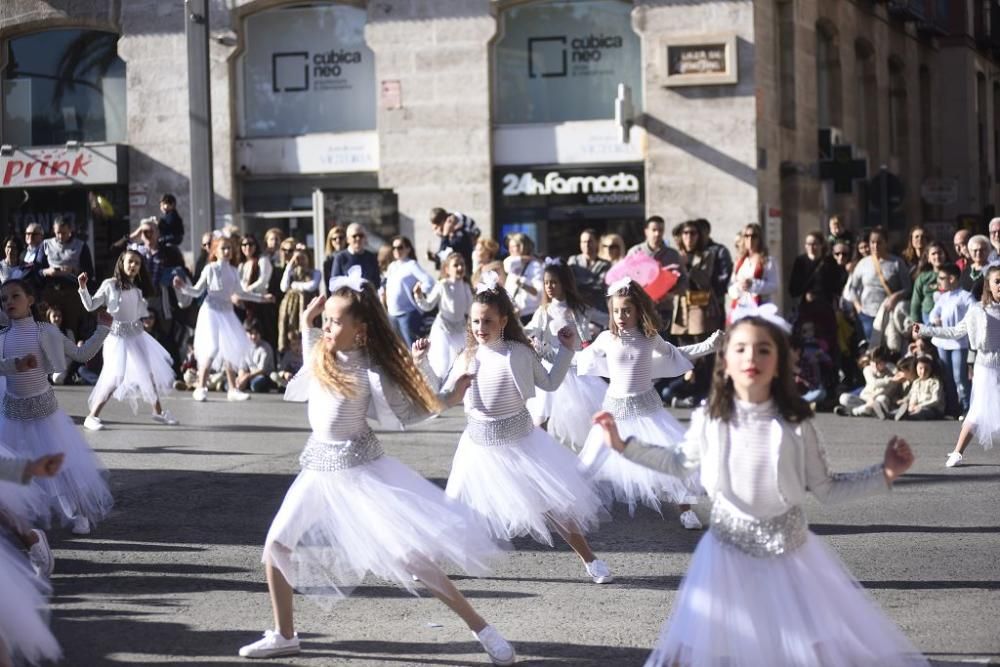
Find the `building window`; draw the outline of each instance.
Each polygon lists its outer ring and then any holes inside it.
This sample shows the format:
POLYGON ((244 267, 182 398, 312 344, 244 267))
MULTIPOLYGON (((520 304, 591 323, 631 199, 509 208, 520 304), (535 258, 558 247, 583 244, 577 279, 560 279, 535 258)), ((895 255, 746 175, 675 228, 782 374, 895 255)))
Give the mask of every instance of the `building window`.
POLYGON ((780 105, 780 123, 783 127, 794 129, 796 125, 795 72, 795 39, 794 0, 780 0, 776 6, 777 11, 778 59, 778 70, 780 105))
POLYGON ((932 85, 930 69, 925 65, 920 67, 919 73, 920 117, 920 142, 924 177, 932 175, 934 168, 935 148, 933 130, 933 114, 932 85))
POLYGON ((866 149, 871 157, 877 155, 878 147, 878 111, 877 78, 873 47, 866 40, 858 40, 855 44, 856 70, 857 81, 856 94, 857 105, 856 110, 859 142, 860 146, 866 149))
POLYGON ((332 3, 267 10, 251 15, 244 20, 246 50, 239 60, 242 102, 241 133, 243 137, 296 136, 310 133, 363 131, 376 129, 374 54, 365 43, 366 10, 332 3))
POLYGON ((124 142, 126 138, 125 64, 117 55, 117 34, 100 31, 71 29, 44 31, 9 40, 7 44, 7 65, 2 78, 4 143, 23 146, 63 144, 68 141, 93 142, 124 142))
POLYGON ((841 71, 838 42, 835 28, 826 22, 819 22, 816 27, 817 113, 818 128, 842 127, 842 104, 841 71))
POLYGON ((632 3, 618 0, 548 0, 515 5, 502 11, 499 20, 499 36, 493 48, 495 122, 501 124, 552 123, 613 118, 618 83, 630 86, 634 108, 642 109, 642 81, 640 40, 631 27, 632 3))
POLYGON ((889 63, 889 123, 890 155, 894 156, 899 160, 900 172, 905 174, 907 165, 909 136, 905 71, 903 63, 896 58, 890 58, 889 63))

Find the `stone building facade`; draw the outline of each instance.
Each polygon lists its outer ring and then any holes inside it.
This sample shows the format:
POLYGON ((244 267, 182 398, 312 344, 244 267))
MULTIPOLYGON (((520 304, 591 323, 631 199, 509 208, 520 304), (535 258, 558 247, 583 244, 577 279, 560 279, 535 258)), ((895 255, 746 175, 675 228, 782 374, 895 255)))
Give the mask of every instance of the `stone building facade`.
POLYGON ((589 225, 637 240, 644 216, 660 214, 671 223, 698 216, 712 221, 717 239, 728 244, 745 222, 762 221, 772 252, 789 263, 805 233, 839 212, 857 229, 884 221, 895 229, 923 221, 943 235, 954 224, 982 225, 997 201, 1000 83, 995 73, 1000 13, 993 0, 435 0, 348 0, 304 3, 300 0, 210 0, 209 13, 215 220, 191 220, 188 196, 190 165, 188 85, 184 3, 146 0, 8 0, 0 6, 0 68, 3 72, 0 178, 0 219, 17 230, 33 216, 44 221, 73 203, 97 246, 155 210, 160 193, 174 192, 191 230, 184 247, 197 251, 197 232, 232 221, 257 232, 276 225, 316 244, 310 211, 314 189, 325 193, 325 222, 361 219, 382 235, 404 232, 421 248, 432 240, 426 214, 435 205, 466 212, 492 237, 519 229, 535 236, 543 253, 569 253, 579 230, 589 225), (105 96, 103 116, 95 100, 57 87, 62 106, 41 97, 45 82, 32 76, 31 59, 48 35, 88 36, 92 31, 117 37, 116 51, 105 59, 51 63, 56 77, 76 77, 105 96), (100 180, 68 176, 39 181, 40 168, 25 176, 30 161, 65 164, 93 145, 88 161, 121 156, 100 180), (627 84, 632 104, 627 142, 614 116, 618 82, 627 84), (302 218, 270 214, 302 209, 302 218))

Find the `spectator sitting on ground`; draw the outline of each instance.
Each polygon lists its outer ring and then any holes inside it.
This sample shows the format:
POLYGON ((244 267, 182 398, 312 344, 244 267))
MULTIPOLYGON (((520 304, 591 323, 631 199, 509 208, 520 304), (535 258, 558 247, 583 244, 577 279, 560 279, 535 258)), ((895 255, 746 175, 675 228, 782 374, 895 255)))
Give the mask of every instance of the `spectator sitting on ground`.
POLYGON ((254 393, 267 393, 275 388, 275 384, 271 378, 271 374, 275 371, 275 357, 273 348, 262 336, 257 324, 251 324, 247 329, 247 334, 253 346, 250 358, 247 363, 247 367, 238 374, 236 381, 238 388, 244 391, 248 390, 254 393))
POLYGON ((896 381, 894 370, 889 361, 888 351, 884 348, 878 347, 871 350, 867 357, 867 363, 863 364, 862 373, 866 383, 859 394, 842 393, 839 398, 839 405, 834 408, 834 413, 841 416, 875 416, 875 404, 881 404, 883 414, 891 409, 902 394, 900 383, 896 381))
POLYGON ((294 332, 289 332, 284 350, 281 354, 277 369, 272 378, 277 386, 280 388, 286 387, 288 383, 301 368, 303 364, 303 355, 301 337, 300 332, 296 331, 294 332))
MULTIPOLYGON (((64 325, 63 315, 60 309, 54 306, 49 306, 45 315, 46 320, 62 332, 65 337, 72 343, 78 346, 79 344, 75 336, 74 332, 64 325)), ((50 374, 50 381, 56 385, 68 385, 73 384, 72 379, 79 364, 66 356, 66 371, 50 374)))
POLYGON ((827 393, 825 385, 823 368, 832 368, 832 363, 828 355, 820 349, 813 338, 812 344, 807 345, 802 337, 793 335, 790 340, 790 361, 794 368, 794 378, 796 386, 803 400, 812 404, 823 401, 826 397, 827 393))
POLYGON ((936 373, 934 358, 928 355, 920 355, 915 362, 916 378, 911 382, 904 399, 895 413, 895 420, 934 420, 943 418, 945 407, 945 395, 943 385, 936 373))

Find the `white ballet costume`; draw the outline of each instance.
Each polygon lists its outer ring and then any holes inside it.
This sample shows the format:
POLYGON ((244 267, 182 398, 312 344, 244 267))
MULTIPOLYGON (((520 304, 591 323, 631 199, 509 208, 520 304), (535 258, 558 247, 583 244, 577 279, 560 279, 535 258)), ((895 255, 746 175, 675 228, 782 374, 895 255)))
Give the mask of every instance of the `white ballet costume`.
POLYGON ((104 281, 92 297, 84 287, 79 290, 84 307, 91 312, 104 305, 113 319, 109 336, 104 341, 102 370, 88 401, 91 412, 110 397, 129 404, 133 412, 137 411, 139 401, 154 405, 162 396, 172 391, 175 378, 170 355, 144 328, 142 318, 149 316, 147 304, 138 288, 122 290, 113 278, 104 281))
POLYGON ((197 283, 193 286, 185 285, 180 289, 186 297, 197 298, 207 293, 198 313, 194 338, 194 350, 199 368, 208 367, 222 368, 225 364, 237 371, 250 357, 253 347, 234 310, 232 299, 234 295, 246 301, 264 302, 266 296, 246 291, 240 281, 238 270, 226 261, 216 260, 206 265, 197 283))
POLYGON ((427 354, 430 365, 437 377, 446 377, 457 356, 466 346, 467 322, 473 296, 471 288, 467 282, 459 280, 443 279, 438 281, 427 296, 415 296, 415 302, 420 309, 428 312, 437 306, 439 310, 428 335, 430 345, 427 354))
MULTIPOLYGON (((578 373, 602 375, 611 379, 602 407, 614 415, 623 438, 636 437, 645 442, 669 448, 683 440, 685 429, 663 406, 661 398, 653 385, 654 378, 681 376, 693 367, 690 361, 680 350, 656 335, 647 336, 637 329, 628 329, 615 336, 609 331, 602 332, 593 343, 577 357, 578 373)), ((618 501, 627 505, 631 515, 640 503, 660 512, 661 498, 676 504, 693 503, 698 493, 697 486, 690 477, 679 478, 633 464, 605 446, 603 431, 599 426, 591 425, 580 458, 609 501, 618 501)))
POLYGON ((552 370, 546 371, 534 351, 523 344, 500 339, 488 345, 480 345, 471 361, 463 354, 454 366, 446 386, 451 386, 464 372, 475 372, 475 377, 464 398, 468 424, 462 435, 454 459, 445 492, 470 507, 486 520, 493 536, 507 540, 526 535, 543 544, 552 545, 551 528, 556 527, 563 533, 587 533, 607 518, 601 500, 571 451, 560 445, 547 433, 534 425, 525 405, 524 394, 535 386, 550 391, 556 388, 569 367, 573 351, 562 349, 554 361, 552 370))
MULTIPOLYGON (((22 533, 27 532, 36 523, 46 523, 49 515, 49 505, 46 497, 40 486, 33 484, 21 484, 19 480, 8 480, 0 475, 0 515, 4 516, 9 524, 22 533)), ((0 442, 0 460, 11 460, 19 458, 14 452, 0 442)))
POLYGON ((65 459, 59 474, 50 478, 37 478, 33 481, 45 494, 50 511, 67 521, 82 515, 94 525, 109 513, 113 503, 107 480, 107 473, 70 418, 58 405, 55 393, 46 378, 52 367, 47 350, 53 341, 60 345, 58 351, 77 361, 84 362, 93 356, 108 332, 107 327, 99 326, 96 334, 80 347, 70 344, 52 324, 36 322, 31 316, 12 320, 10 328, 0 334, 6 389, 0 409, 0 440, 17 456, 33 460, 45 455, 64 453, 65 459), (38 361, 36 368, 19 372, 13 369, 13 360, 32 353, 38 361))
POLYGON ((921 328, 920 336, 959 339, 968 335, 971 349, 976 352, 969 409, 965 417, 965 423, 974 426, 974 437, 985 450, 1000 442, 1000 374, 1000 305, 994 304, 986 307, 978 303, 971 306, 962 321, 954 327, 941 327, 925 326, 921 328))
MULTIPOLYGON (((502 553, 473 512, 446 497, 442 490, 385 452, 365 417, 371 414, 393 426, 416 423, 432 415, 415 407, 379 368, 371 368, 367 353, 359 350, 337 354, 338 364, 350 377, 355 395, 347 398, 322 385, 310 372, 310 361, 289 385, 285 400, 308 399, 308 417, 312 432, 300 458, 302 469, 289 489, 269 529, 262 560, 273 563, 294 588, 327 606, 347 597, 368 573, 396 584, 416 595, 415 574, 427 587, 440 590, 445 576, 435 565, 452 565, 473 576, 488 573, 490 561, 502 553)), ((310 329, 302 335, 306 360, 321 337, 318 329, 310 329)))
MULTIPOLYGON (((527 408, 536 424, 547 421, 546 429, 552 437, 575 452, 580 452, 590 431, 593 415, 601 409, 608 385, 599 377, 578 374, 575 362, 564 379, 555 391, 536 390, 536 395, 527 401, 527 408)), ((524 330, 527 336, 538 341, 543 367, 550 369, 554 358, 561 345, 557 335, 559 330, 566 326, 573 327, 580 341, 590 341, 588 313, 575 313, 563 301, 552 300, 547 307, 538 308, 524 330)))
POLYGON ((808 492, 827 503, 890 492, 881 464, 853 473, 832 474, 811 420, 796 424, 780 418, 771 400, 758 404, 736 402, 734 421, 709 420, 701 409, 692 414, 692 424, 681 446, 670 450, 629 439, 624 454, 629 460, 677 475, 699 469, 701 482, 713 499, 710 529, 698 544, 656 648, 647 661, 646 667, 721 665, 744 667, 775 665, 794 667, 832 666, 927 667, 927 661, 870 598, 834 552, 809 530, 801 505, 808 492))

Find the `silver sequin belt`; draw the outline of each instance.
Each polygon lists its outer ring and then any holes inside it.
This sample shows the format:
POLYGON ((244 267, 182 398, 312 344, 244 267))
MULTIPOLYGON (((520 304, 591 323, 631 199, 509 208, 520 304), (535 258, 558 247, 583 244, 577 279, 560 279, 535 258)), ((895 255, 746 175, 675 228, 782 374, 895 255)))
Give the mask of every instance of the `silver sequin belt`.
POLYGON ((603 408, 612 413, 616 420, 620 420, 633 417, 648 415, 663 408, 663 401, 654 387, 640 394, 623 397, 616 397, 606 393, 603 403, 603 408))
POLYGON ((144 332, 143 322, 140 320, 129 322, 114 320, 110 328, 111 335, 115 335, 123 337, 129 337, 139 335, 144 332))
POLYGON ((353 440, 326 442, 310 436, 299 460, 301 467, 305 469, 326 472, 336 472, 366 464, 376 460, 385 454, 382 446, 374 432, 369 429, 353 440))
POLYGON ((214 298, 210 296, 205 298, 204 304, 208 306, 212 310, 223 312, 222 311, 232 310, 233 306, 232 302, 228 299, 214 298))
POLYGON ((717 502, 712 509, 710 519, 710 528, 714 537, 721 542, 755 558, 767 558, 780 556, 793 551, 804 545, 808 536, 808 525, 801 507, 795 506, 783 514, 766 519, 751 519, 735 515, 717 502))
POLYGON ((476 444, 484 446, 491 446, 506 445, 530 434, 535 429, 530 413, 524 408, 521 412, 509 417, 493 420, 485 420, 469 417, 466 431, 476 444))
POLYGON ((13 397, 9 393, 4 395, 2 401, 2 413, 5 418, 17 420, 29 420, 47 417, 55 413, 59 408, 54 390, 50 387, 43 394, 22 398, 13 397))

